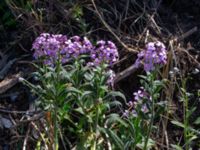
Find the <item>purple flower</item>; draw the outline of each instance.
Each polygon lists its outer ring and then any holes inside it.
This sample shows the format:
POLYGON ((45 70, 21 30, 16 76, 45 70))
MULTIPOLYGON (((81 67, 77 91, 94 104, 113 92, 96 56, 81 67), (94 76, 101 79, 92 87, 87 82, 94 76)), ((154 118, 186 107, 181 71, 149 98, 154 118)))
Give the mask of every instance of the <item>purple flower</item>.
POLYGON ((140 89, 136 92, 133 93, 134 96, 134 100, 137 101, 141 100, 142 99, 147 97, 148 95, 146 91, 145 92, 144 87, 140 87, 140 89))
POLYGON ((140 89, 136 92, 133 93, 134 97, 133 100, 130 100, 127 105, 128 105, 128 110, 127 110, 123 113, 126 114, 130 115, 134 117, 137 117, 140 111, 141 112, 145 114, 149 112, 149 110, 147 106, 148 103, 151 103, 150 97, 149 95, 144 88, 145 87, 140 87, 140 89))
POLYGON ((137 117, 138 115, 137 111, 133 109, 131 112, 131 113, 133 117, 137 117))
POLYGON ((123 114, 123 117, 128 117, 129 115, 129 111, 127 110, 125 110, 123 114))
POLYGON ((103 62, 108 64, 111 65, 118 60, 119 56, 118 51, 114 43, 110 41, 106 41, 100 40, 101 41, 97 41, 97 44, 94 50, 92 51, 91 52, 90 56, 92 60, 94 63, 94 65, 98 65, 103 62))
POLYGON ((133 107, 134 104, 132 100, 131 99, 128 103, 129 108, 130 107, 133 107))
POLYGON ((148 109, 146 104, 143 104, 141 108, 141 111, 144 113, 148 113, 149 111, 149 109, 148 109))
POLYGON ((116 75, 114 71, 110 69, 108 70, 109 76, 109 77, 107 81, 107 84, 113 88, 114 88, 114 80, 116 75))
POLYGON ((143 65, 144 69, 146 72, 154 70, 156 66, 160 66, 166 64, 167 62, 167 52, 165 47, 164 44, 158 41, 156 42, 151 42, 147 44, 145 49, 139 53, 138 52, 138 57, 134 65, 138 68, 141 63, 143 65))

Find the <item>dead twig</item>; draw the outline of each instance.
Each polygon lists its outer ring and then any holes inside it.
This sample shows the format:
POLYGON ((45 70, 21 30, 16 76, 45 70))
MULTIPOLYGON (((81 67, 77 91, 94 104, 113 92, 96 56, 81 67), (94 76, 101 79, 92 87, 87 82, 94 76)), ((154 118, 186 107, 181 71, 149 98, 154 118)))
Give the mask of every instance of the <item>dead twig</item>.
POLYGON ((175 40, 180 41, 181 41, 193 34, 199 29, 195 26, 196 27, 194 27, 180 36, 175 40))
POLYGON ((26 134, 23 144, 23 150, 26 150, 27 143, 29 135, 30 130, 30 126, 29 124, 28 131, 27 130, 26 134))
POLYGON ((136 53, 138 53, 138 51, 129 47, 122 41, 121 40, 112 30, 110 27, 105 21, 97 8, 96 4, 95 4, 94 0, 91 0, 96 12, 100 19, 103 24, 107 29, 116 39, 126 50, 136 53))
POLYGON ((10 78, 4 79, 4 80, 0 82, 0 94, 4 93, 5 92, 18 83, 18 79, 23 76, 21 72, 18 73, 14 75, 10 78))
POLYGON ((0 58, 1 56, 0 64, 0 68, 4 68, 2 67, 5 66, 6 63, 9 56, 10 55, 3 54, 5 53, 0 52, 0 58))
POLYGON ((133 65, 131 66, 118 74, 116 76, 114 80, 114 83, 116 83, 120 81, 133 73, 139 68, 134 65, 133 65))
POLYGON ((4 67, 0 72, 0 79, 3 79, 8 72, 9 70, 15 62, 22 59, 23 58, 28 56, 29 55, 24 55, 19 58, 15 58, 11 60, 8 62, 7 63, 4 67))
POLYGON ((155 19, 154 21, 154 17, 157 13, 157 11, 162 1, 163 0, 159 0, 158 4, 157 5, 153 14, 151 15, 146 15, 148 16, 147 25, 144 29, 143 31, 140 35, 137 43, 138 46, 139 44, 143 37, 144 37, 145 33, 148 34, 147 32, 149 32, 148 29, 150 25, 154 25, 151 27, 157 28, 155 29, 159 32, 158 36, 161 32, 159 26, 157 25, 155 19))
MULTIPOLYGON (((16 127, 26 123, 31 123, 29 122, 37 121, 41 119, 45 116, 44 114, 46 113, 42 112, 38 114, 33 115, 35 116, 29 117, 31 116, 26 116, 27 119, 26 120, 24 119, 17 122, 16 121, 16 125, 13 125, 12 128, 16 128, 16 127)), ((25 116, 21 117, 24 118, 25 118, 25 116)))
POLYGON ((48 149, 47 139, 46 141, 45 138, 43 134, 42 134, 37 126, 34 122, 31 122, 31 124, 36 130, 36 132, 37 130, 39 134, 43 142, 44 142, 45 150, 49 150, 48 149))
POLYGON ((10 110, 6 110, 6 108, 4 108, 0 107, 0 112, 5 113, 19 114, 28 114, 26 115, 31 114, 35 114, 40 112, 42 111, 24 111, 10 110))
POLYGON ((17 60, 16 58, 14 59, 9 61, 0 72, 0 79, 3 79, 11 67, 17 60))
POLYGON ((15 97, 19 96, 22 92, 13 92, 11 93, 1 94, 0 97, 0 99, 11 98, 11 97, 15 97))

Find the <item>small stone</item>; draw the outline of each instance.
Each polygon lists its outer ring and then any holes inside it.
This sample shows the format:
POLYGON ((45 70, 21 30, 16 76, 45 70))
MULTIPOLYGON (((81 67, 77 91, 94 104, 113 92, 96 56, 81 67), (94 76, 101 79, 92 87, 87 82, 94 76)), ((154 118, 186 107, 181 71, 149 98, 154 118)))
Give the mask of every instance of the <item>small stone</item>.
POLYGON ((8 129, 12 127, 13 126, 12 122, 8 119, 1 116, 0 117, 0 127, 3 127, 8 129))

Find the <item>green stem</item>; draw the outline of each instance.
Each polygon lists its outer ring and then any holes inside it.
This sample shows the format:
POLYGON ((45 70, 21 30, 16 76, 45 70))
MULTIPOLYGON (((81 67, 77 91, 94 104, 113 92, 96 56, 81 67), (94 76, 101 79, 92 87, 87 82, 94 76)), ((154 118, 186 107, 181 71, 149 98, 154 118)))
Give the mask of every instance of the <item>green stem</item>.
POLYGON ((58 137, 58 131, 59 133, 58 128, 58 122, 57 118, 58 114, 57 110, 58 108, 57 106, 59 102, 58 95, 57 86, 56 84, 60 82, 60 78, 61 64, 59 60, 57 66, 57 70, 56 72, 57 74, 55 86, 56 86, 56 91, 53 103, 54 108, 53 106, 53 111, 51 111, 55 114, 53 114, 54 128, 54 150, 58 150, 59 146, 58 137))
POLYGON ((144 150, 148 149, 147 148, 147 146, 150 135, 152 129, 154 118, 154 100, 152 97, 152 104, 151 117, 150 123, 147 134, 145 141, 144 150))
POLYGON ((54 124, 54 150, 58 150, 59 145, 58 142, 58 129, 57 131, 58 127, 57 116, 57 112, 55 108, 53 116, 54 124))
POLYGON ((184 102, 183 100, 184 104, 184 109, 183 107, 184 111, 184 138, 186 145, 185 149, 188 150, 189 150, 188 137, 188 126, 189 122, 187 121, 189 121, 188 110, 188 99, 186 91, 186 81, 183 81, 183 93, 182 91, 183 98, 184 102))
MULTIPOLYGON (((97 106, 96 111, 95 124, 94 128, 95 136, 94 142, 92 147, 91 150, 96 150, 97 140, 97 135, 98 131, 97 133, 98 129, 97 131, 99 119, 99 106, 97 106)), ((99 105, 99 104, 98 103, 98 105, 99 105)))
POLYGON ((154 97, 153 84, 153 83, 155 79, 156 75, 155 73, 157 72, 155 71, 151 73, 150 76, 150 88, 151 86, 149 93, 150 91, 150 95, 152 99, 152 100, 151 115, 149 129, 148 127, 147 135, 145 140, 144 149, 145 150, 147 149, 147 146, 150 135, 152 128, 154 120, 154 114, 155 116, 154 111, 154 106, 155 108, 154 104, 155 106, 154 102, 155 103, 154 97))

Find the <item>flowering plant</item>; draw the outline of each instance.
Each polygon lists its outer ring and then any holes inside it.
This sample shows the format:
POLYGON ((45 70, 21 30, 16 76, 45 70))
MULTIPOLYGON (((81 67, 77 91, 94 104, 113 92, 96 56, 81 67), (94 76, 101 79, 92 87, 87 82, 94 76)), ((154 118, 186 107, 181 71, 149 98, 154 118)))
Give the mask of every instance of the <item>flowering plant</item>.
MULTIPOLYGON (((52 145, 55 150, 59 148, 59 141, 62 137, 58 136, 63 132, 72 135, 76 139, 73 143, 69 143, 70 139, 67 140, 69 150, 74 148, 70 145, 76 144, 76 149, 90 149, 94 150, 97 148, 103 148, 101 143, 109 139, 104 131, 106 122, 110 119, 113 120, 112 117, 107 117, 106 114, 110 109, 117 108, 122 104, 115 98, 126 99, 120 92, 113 91, 111 88, 115 76, 114 71, 109 68, 109 66, 118 60, 118 52, 115 44, 110 41, 97 41, 95 47, 86 37, 82 38, 78 36, 75 36, 68 38, 64 35, 58 35, 43 33, 33 42, 34 58, 42 60, 43 65, 36 66, 38 70, 33 75, 41 82, 36 86, 25 80, 22 81, 31 88, 34 94, 38 95, 38 100, 37 102, 42 110, 46 112, 50 112, 51 121, 48 121, 48 127, 49 129, 46 134, 50 134, 53 126, 53 135, 54 139, 49 141, 49 142, 53 141, 52 145), (66 124, 63 128, 62 124, 66 124)), ((109 113, 110 116, 114 116, 120 120, 120 116, 114 113, 109 113)))
POLYGON ((139 76, 142 78, 141 82, 142 86, 138 91, 133 93, 133 99, 128 102, 128 108, 122 117, 118 114, 114 112, 121 108, 121 103, 118 98, 125 99, 124 94, 112 90, 114 82, 115 74, 111 67, 118 59, 119 55, 116 47, 113 42, 100 40, 93 44, 86 37, 82 38, 78 36, 68 37, 64 35, 58 35, 43 33, 37 38, 33 44, 34 58, 42 60, 43 65, 37 66, 38 70, 34 75, 41 82, 36 86, 25 80, 23 82, 27 84, 33 91, 33 93, 37 95, 40 108, 46 112, 50 112, 50 120, 47 120, 47 131, 46 135, 50 134, 53 127, 53 136, 48 136, 55 138, 48 142, 55 149, 59 149, 59 140, 63 138, 65 132, 68 135, 73 135, 73 141, 69 137, 65 137, 66 141, 62 141, 62 144, 66 142, 68 149, 89 149, 93 150, 100 149, 104 149, 104 142, 109 148, 118 149, 142 148, 146 149, 152 146, 153 142, 150 138, 150 134, 156 114, 157 106, 157 102, 163 83, 157 79, 156 71, 165 63, 167 58, 165 46, 160 42, 153 42, 148 44, 144 50, 139 53, 135 65, 138 66, 142 64, 147 74, 146 76, 139 76))
MULTIPOLYGON (((162 65, 166 64, 167 60, 167 52, 164 45, 160 42, 151 42, 147 44, 145 49, 138 54, 138 57, 135 63, 136 67, 139 67, 139 65, 143 65, 145 72, 146 70, 146 75, 142 75, 140 76, 141 80, 141 84, 142 86, 138 91, 133 93, 133 99, 132 99, 127 103, 128 107, 123 113, 123 117, 127 119, 129 123, 129 127, 133 129, 134 129, 134 135, 130 133, 126 133, 130 136, 127 136, 132 139, 133 143, 129 145, 133 147, 140 147, 140 148, 145 150, 149 148, 154 145, 154 141, 150 138, 150 134, 152 130, 154 121, 156 117, 158 117, 161 112, 161 109, 163 109, 164 103, 160 103, 158 100, 160 97, 160 93, 163 87, 164 86, 163 81, 157 80, 158 76, 157 72, 162 65), (130 125, 131 122, 134 125, 130 125), (136 131, 137 128, 139 132, 136 131), (137 139, 137 141, 134 140, 137 139)), ((129 141, 125 138, 124 139, 125 141, 129 141)))

